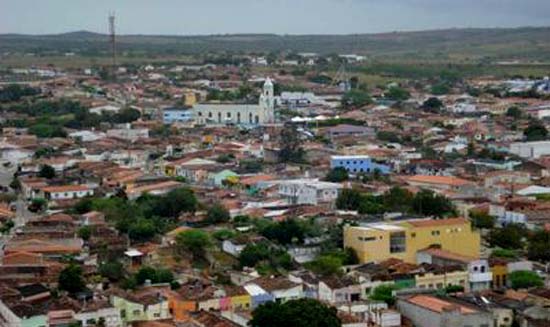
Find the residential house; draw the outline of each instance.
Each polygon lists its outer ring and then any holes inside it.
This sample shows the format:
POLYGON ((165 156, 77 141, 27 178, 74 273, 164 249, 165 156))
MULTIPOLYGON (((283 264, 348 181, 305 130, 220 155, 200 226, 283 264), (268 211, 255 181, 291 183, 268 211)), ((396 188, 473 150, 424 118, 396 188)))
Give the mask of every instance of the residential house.
POLYGON ((472 291, 480 291, 490 288, 493 277, 489 267, 489 262, 485 259, 480 259, 477 257, 472 257, 461 255, 436 247, 430 247, 417 252, 417 263, 425 263, 436 264, 442 266, 449 266, 456 265, 461 266, 464 270, 468 271, 468 279, 469 285, 467 286, 463 284, 461 286, 472 291))
POLYGON ((297 179, 293 180, 289 180, 274 182, 279 186, 278 191, 279 195, 287 199, 290 204, 307 204, 316 205, 324 203, 330 205, 334 204, 342 188, 343 188, 341 184, 307 179, 297 179))
POLYGON ((72 185, 50 186, 42 187, 40 190, 42 197, 48 200, 65 200, 70 199, 83 198, 89 196, 94 196, 95 188, 88 185, 76 184, 72 185))
POLYGON ((343 156, 331 156, 331 161, 330 165, 331 169, 340 167, 345 169, 349 173, 353 174, 362 173, 370 173, 378 171, 382 174, 388 174, 390 171, 390 167, 387 165, 377 163, 372 160, 369 156, 363 155, 345 155, 343 156))
POLYGON ((331 276, 333 277, 324 277, 319 280, 318 292, 319 300, 333 304, 345 302, 353 302, 361 300, 361 287, 352 277, 346 277, 342 278, 331 276))
POLYGON ((137 321, 144 321, 161 320, 171 318, 169 307, 169 303, 167 297, 163 294, 162 290, 155 287, 144 287, 129 293, 116 291, 111 295, 110 302, 120 313, 120 317, 125 324, 137 321))
POLYGON ((473 326, 485 327, 494 326, 493 321, 493 316, 490 312, 476 306, 459 302, 448 297, 439 297, 428 294, 414 294, 410 295, 397 296, 397 308, 402 315, 413 322, 414 325, 421 326, 473 326))

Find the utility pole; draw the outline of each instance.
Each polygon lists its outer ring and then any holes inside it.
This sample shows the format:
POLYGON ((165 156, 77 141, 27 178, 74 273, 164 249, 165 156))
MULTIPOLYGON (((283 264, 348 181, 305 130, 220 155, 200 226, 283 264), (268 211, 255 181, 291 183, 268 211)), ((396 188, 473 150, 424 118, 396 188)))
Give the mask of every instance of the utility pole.
POLYGON ((113 76, 114 76, 116 64, 116 45, 115 24, 115 16, 114 12, 111 12, 108 19, 109 25, 110 42, 112 59, 112 70, 113 76))

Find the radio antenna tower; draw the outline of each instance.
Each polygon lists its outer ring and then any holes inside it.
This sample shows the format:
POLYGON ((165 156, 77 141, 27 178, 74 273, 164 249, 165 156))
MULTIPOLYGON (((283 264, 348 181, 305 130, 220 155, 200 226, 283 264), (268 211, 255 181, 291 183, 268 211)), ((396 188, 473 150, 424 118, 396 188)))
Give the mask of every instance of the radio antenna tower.
POLYGON ((108 19, 109 23, 110 44, 111 45, 112 63, 113 71, 116 64, 116 46, 115 25, 115 16, 114 12, 111 12, 108 19))

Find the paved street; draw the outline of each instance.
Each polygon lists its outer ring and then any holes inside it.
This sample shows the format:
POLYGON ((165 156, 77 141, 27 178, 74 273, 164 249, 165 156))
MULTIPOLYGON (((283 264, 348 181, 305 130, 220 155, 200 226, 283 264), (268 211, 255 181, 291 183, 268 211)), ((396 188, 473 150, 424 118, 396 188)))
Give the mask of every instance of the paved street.
MULTIPOLYGON (((12 237, 14 232, 17 227, 25 225, 28 220, 35 216, 34 214, 27 209, 27 204, 25 200, 20 196, 15 203, 16 209, 15 226, 8 235, 0 235, 0 258, 3 254, 3 248, 5 243, 12 237)), ((0 169, 0 185, 4 186, 8 186, 12 181, 14 172, 16 171, 16 167, 11 167, 7 168, 2 166, 0 169)))

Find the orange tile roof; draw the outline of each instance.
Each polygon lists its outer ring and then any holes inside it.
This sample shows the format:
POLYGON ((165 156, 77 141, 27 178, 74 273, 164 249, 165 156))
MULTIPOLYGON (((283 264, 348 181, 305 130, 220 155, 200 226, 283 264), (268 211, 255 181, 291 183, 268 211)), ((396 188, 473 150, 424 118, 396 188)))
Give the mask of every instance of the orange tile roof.
POLYGON ((477 258, 465 256, 445 250, 437 248, 431 247, 433 248, 428 248, 420 251, 430 254, 430 255, 450 260, 466 263, 468 263, 472 261, 477 260, 477 258))
POLYGON ((412 220, 408 221, 408 223, 415 227, 429 227, 442 226, 459 225, 463 225, 467 223, 468 221, 464 218, 450 218, 448 219, 432 219, 412 220))
POLYGON ((416 295, 407 299, 407 301, 423 308, 440 313, 444 311, 453 309, 454 308, 458 308, 462 314, 468 314, 478 312, 478 311, 466 306, 447 301, 433 296, 425 295, 416 295))
POLYGON ((423 183, 430 184, 436 184, 456 186, 461 186, 470 184, 474 183, 471 181, 455 177, 447 176, 442 176, 420 175, 416 175, 411 177, 407 178, 408 181, 413 182, 423 183))

